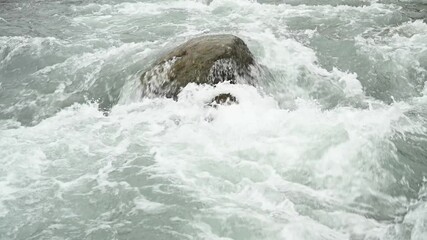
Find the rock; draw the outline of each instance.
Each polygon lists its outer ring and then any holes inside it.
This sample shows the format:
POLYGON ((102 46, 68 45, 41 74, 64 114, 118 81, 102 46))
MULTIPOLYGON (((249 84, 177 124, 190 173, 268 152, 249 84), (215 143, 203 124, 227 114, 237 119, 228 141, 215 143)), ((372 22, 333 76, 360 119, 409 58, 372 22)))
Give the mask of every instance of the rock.
POLYGON ((144 96, 151 97, 163 96, 176 99, 181 89, 191 82, 199 84, 209 84, 214 85, 220 82, 228 81, 231 83, 245 83, 254 85, 254 79, 251 74, 252 69, 256 64, 253 56, 244 42, 239 38, 233 35, 208 35, 192 39, 160 57, 149 70, 142 74, 141 79, 142 87, 144 96))
POLYGON ((210 106, 216 107, 218 105, 225 105, 238 104, 238 102, 237 98, 229 93, 223 93, 218 95, 212 99, 209 105, 210 106))

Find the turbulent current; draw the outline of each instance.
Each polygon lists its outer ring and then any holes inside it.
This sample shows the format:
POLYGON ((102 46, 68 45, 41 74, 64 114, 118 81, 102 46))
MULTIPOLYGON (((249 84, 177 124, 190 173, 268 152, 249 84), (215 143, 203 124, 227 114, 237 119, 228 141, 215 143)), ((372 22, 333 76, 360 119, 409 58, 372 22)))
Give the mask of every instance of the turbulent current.
POLYGON ((175 0, 62 0, 0 0, 0 239, 104 240, 147 239, 243 239, 328 240, 427 240, 427 61, 427 2, 423 0, 219 0, 207 1, 175 0), (181 91, 178 101, 165 98, 145 98, 141 95, 139 77, 162 52, 195 36, 220 33, 234 34, 245 41, 259 63, 266 67, 272 75, 256 86, 223 83, 215 87, 190 84, 181 91), (239 104, 210 107, 205 103, 221 91, 228 91, 239 99, 239 104))

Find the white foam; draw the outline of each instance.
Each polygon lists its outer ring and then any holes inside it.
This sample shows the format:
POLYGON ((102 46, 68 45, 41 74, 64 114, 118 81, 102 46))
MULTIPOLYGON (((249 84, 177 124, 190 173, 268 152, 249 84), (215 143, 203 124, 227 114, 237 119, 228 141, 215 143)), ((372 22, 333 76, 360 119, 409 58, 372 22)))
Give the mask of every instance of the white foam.
POLYGON ((164 211, 167 209, 166 206, 160 203, 154 202, 148 200, 144 197, 142 196, 140 196, 134 199, 135 209, 136 210, 140 210, 145 212, 149 214, 156 214, 160 212, 164 211))

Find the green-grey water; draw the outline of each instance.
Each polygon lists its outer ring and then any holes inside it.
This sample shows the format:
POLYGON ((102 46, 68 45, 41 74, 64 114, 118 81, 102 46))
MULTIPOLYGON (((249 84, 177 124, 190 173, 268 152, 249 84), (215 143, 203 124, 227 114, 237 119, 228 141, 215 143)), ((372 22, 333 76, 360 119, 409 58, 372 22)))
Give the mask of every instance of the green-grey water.
POLYGON ((215 0, 211 1, 169 0, 120 1, 116 0, 66 0, 62 1, 0 0, 0 239, 119 239, 243 239, 328 240, 427 240, 427 62, 427 2, 423 0, 408 1, 388 0, 215 0), (178 101, 163 98, 147 99, 141 96, 138 79, 161 52, 195 36, 229 32, 243 39, 257 59, 271 74, 257 86, 221 84, 217 87, 189 85, 183 90, 178 101), (205 102, 220 91, 228 91, 239 99, 240 104, 215 108, 205 107, 205 102))

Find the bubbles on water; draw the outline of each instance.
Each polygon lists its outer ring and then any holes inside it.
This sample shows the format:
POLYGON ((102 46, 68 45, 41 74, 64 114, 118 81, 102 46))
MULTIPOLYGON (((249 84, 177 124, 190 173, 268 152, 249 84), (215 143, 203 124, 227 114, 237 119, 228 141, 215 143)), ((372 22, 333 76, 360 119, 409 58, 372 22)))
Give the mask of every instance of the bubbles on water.
POLYGON ((426 36, 427 25, 419 20, 412 22, 408 22, 398 26, 383 29, 377 33, 364 33, 368 37, 359 36, 356 39, 361 51, 365 54, 369 55, 370 61, 374 63, 374 67, 367 72, 372 76, 370 81, 364 82, 368 93, 386 102, 390 102, 392 97, 396 100, 419 96, 422 91, 425 82, 427 78, 426 60, 427 56, 427 46, 424 40, 426 36))

